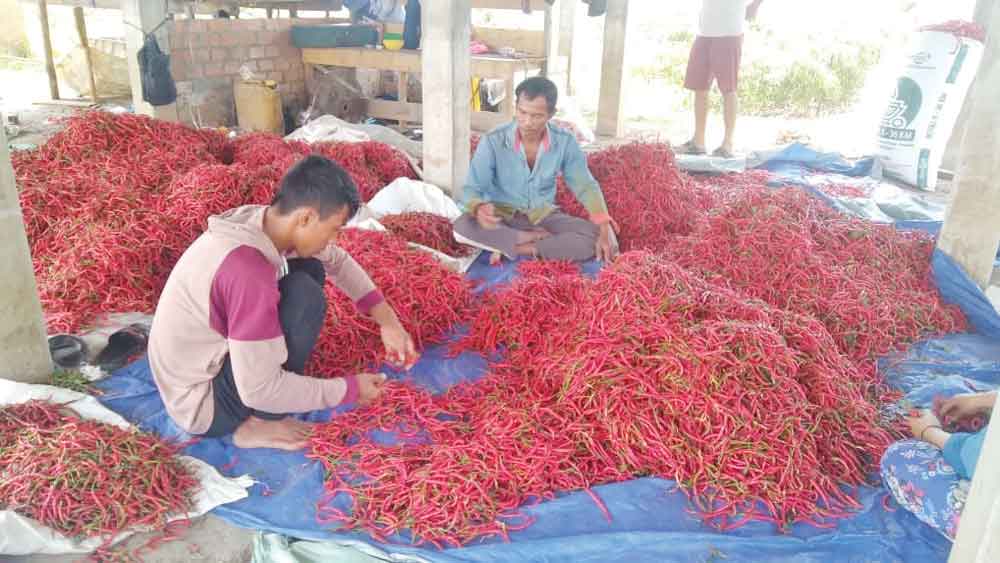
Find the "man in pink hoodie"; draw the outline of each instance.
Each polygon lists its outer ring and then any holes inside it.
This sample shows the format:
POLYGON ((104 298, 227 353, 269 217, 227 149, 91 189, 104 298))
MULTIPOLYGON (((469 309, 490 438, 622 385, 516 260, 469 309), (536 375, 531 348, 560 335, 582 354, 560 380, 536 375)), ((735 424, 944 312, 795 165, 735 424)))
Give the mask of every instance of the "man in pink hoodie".
POLYGON ((301 375, 324 322, 326 306, 323 284, 326 277, 353 300, 361 313, 370 316, 380 327, 382 340, 391 361, 403 365, 417 357, 413 343, 394 312, 362 268, 335 243, 338 232, 360 206, 357 190, 349 175, 334 162, 319 156, 309 156, 290 169, 283 179, 278 193, 270 206, 244 206, 210 218, 207 230, 186 250, 170 274, 155 313, 149 343, 149 359, 155 381, 171 418, 189 433, 211 437, 233 434, 234 445, 245 448, 269 447, 293 450, 306 446, 310 425, 284 415, 355 403, 366 404, 379 395, 384 375, 365 373, 322 380, 301 375))

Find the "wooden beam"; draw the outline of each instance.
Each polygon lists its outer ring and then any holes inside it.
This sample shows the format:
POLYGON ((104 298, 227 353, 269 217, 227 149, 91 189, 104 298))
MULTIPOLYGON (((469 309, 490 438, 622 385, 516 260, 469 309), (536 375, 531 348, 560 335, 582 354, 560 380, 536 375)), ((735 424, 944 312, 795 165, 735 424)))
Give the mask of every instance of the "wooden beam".
POLYGON ((545 16, 545 58, 544 75, 556 84, 559 92, 564 93, 566 89, 566 83, 567 57, 559 55, 562 3, 574 0, 556 0, 554 4, 546 9, 545 16))
MULTIPOLYGON (((424 113, 423 104, 411 102, 398 102, 389 100, 371 99, 367 101, 367 114, 371 117, 378 119, 393 120, 418 123, 422 120, 424 113)), ((490 130, 499 125, 509 122, 509 118, 499 112, 476 111, 471 113, 469 123, 473 130, 485 132, 490 130)))
POLYGON ((44 59, 46 70, 48 77, 51 99, 55 100, 60 99, 58 83, 53 57, 53 53, 50 36, 50 28, 49 24, 47 0, 38 0, 37 4, 39 12, 39 16, 42 32, 44 59))
POLYGON ((423 125, 423 155, 425 180, 459 197, 469 166, 471 105, 470 101, 471 59, 469 48, 471 33, 470 0, 425 0, 422 4, 422 43, 423 125))
MULTIPOLYGON (((422 73, 421 51, 374 49, 355 47, 343 48, 310 48, 302 49, 302 58, 304 63, 357 68, 368 68, 416 73, 422 73)), ((506 78, 511 72, 518 71, 530 72, 540 70, 544 62, 543 58, 508 59, 503 57, 486 55, 477 55, 470 58, 471 72, 476 76, 490 78, 506 78)))
POLYGON ((85 55, 85 59, 92 99, 95 104, 99 102, 91 52, 87 35, 84 12, 82 7, 74 7, 73 10, 78 36, 85 55))
POLYGON ((596 134, 613 137, 621 137, 624 131, 623 99, 622 94, 626 40, 628 0, 609 0, 605 18, 602 69, 596 134))
MULTIPOLYGON (((522 10, 522 0, 471 0, 471 8, 476 9, 497 9, 522 10)), ((546 5, 544 0, 531 0, 530 7, 533 10, 544 10, 546 5)))
MULTIPOLYGON (((408 87, 409 73, 405 72, 399 72, 397 75, 397 97, 399 102, 406 103, 408 102, 408 87)), ((405 129, 408 120, 399 120, 399 129, 405 129)))

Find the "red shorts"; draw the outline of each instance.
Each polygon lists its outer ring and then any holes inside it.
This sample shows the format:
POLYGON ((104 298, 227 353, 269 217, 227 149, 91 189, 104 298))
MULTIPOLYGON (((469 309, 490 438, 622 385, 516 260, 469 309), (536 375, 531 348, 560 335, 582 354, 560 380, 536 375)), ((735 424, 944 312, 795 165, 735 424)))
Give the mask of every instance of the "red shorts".
POLYGON ((708 91, 711 87, 713 78, 717 81, 719 89, 723 94, 736 91, 740 64, 743 36, 713 37, 706 37, 698 36, 695 40, 690 53, 684 84, 685 88, 697 91, 708 91))

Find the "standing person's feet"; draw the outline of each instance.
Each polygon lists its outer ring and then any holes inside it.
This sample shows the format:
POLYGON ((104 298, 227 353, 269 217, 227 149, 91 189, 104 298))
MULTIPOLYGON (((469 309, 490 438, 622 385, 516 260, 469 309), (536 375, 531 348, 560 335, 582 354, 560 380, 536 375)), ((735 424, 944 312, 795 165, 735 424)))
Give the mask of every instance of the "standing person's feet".
POLYGON ((731 144, 730 146, 723 145, 716 149, 712 154, 713 157, 727 158, 734 158, 735 154, 733 151, 731 144))
POLYGON ((267 420, 251 416, 239 426, 233 434, 233 444, 241 448, 273 448, 294 451, 306 448, 313 424, 290 418, 278 420, 267 420))
POLYGON ((700 146, 692 139, 676 148, 676 154, 701 155, 707 154, 704 146, 700 146))

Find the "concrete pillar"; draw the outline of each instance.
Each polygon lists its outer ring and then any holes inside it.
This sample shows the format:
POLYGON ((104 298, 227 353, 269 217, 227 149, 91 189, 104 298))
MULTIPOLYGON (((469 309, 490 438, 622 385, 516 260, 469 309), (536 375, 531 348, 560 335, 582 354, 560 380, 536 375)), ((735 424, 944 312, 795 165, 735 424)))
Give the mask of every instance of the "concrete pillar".
MULTIPOLYGON (((4 130, 0 127, 0 263, 5 265, 0 271, 0 320, 0 378, 26 382, 41 382, 47 380, 52 371, 45 327, 27 239, 4 130)), ((0 113, 0 124, 4 122, 0 113)))
POLYGON ((136 55, 143 45, 146 32, 160 26, 155 34, 160 48, 168 54, 170 50, 167 30, 170 23, 159 26, 169 16, 167 0, 122 0, 121 4, 126 44, 126 54, 135 113, 172 121, 179 121, 176 103, 155 107, 143 101, 142 96, 141 76, 136 55))
MULTIPOLYGON (((971 102, 978 80, 974 80, 970 87, 965 101, 956 122, 942 159, 941 168, 954 171, 957 166, 961 144, 968 121, 971 108, 971 102)), ((972 21, 981 25, 985 28, 989 26, 989 19, 991 12, 998 0, 977 0, 974 10, 972 21)))
POLYGON ((991 420, 972 484, 959 524, 957 536, 949 558, 949 563, 994 563, 1000 560, 1000 401, 994 405, 991 420))
POLYGON ((983 288, 987 286, 993 270, 993 263, 1000 240, 1000 165, 1000 107, 996 102, 996 92, 1000 91, 1000 9, 993 11, 984 56, 977 75, 977 84, 971 103, 970 115, 963 139, 959 158, 955 193, 948 209, 937 246, 958 261, 969 275, 983 288))
POLYGON ((573 0, 564 0, 560 2, 561 10, 559 18, 559 40, 558 53, 560 57, 565 57, 566 73, 566 95, 574 95, 574 89, 572 73, 574 35, 575 27, 577 2, 573 0))
POLYGON ((565 0, 556 0, 553 5, 547 5, 545 9, 544 27, 545 39, 545 54, 546 60, 544 70, 544 75, 555 83, 560 93, 566 92, 567 85, 568 58, 560 52, 562 21, 561 23, 562 5, 573 2, 565 0))
POLYGON ((609 0, 605 19, 600 91, 596 133, 603 136, 620 137, 624 132, 624 118, 622 93, 624 73, 628 4, 628 0, 609 0))
POLYGON ((458 197, 468 171, 470 156, 470 131, 471 108, 470 99, 471 65, 469 46, 471 31, 470 0, 423 0, 422 5, 422 87, 424 179, 458 197))

